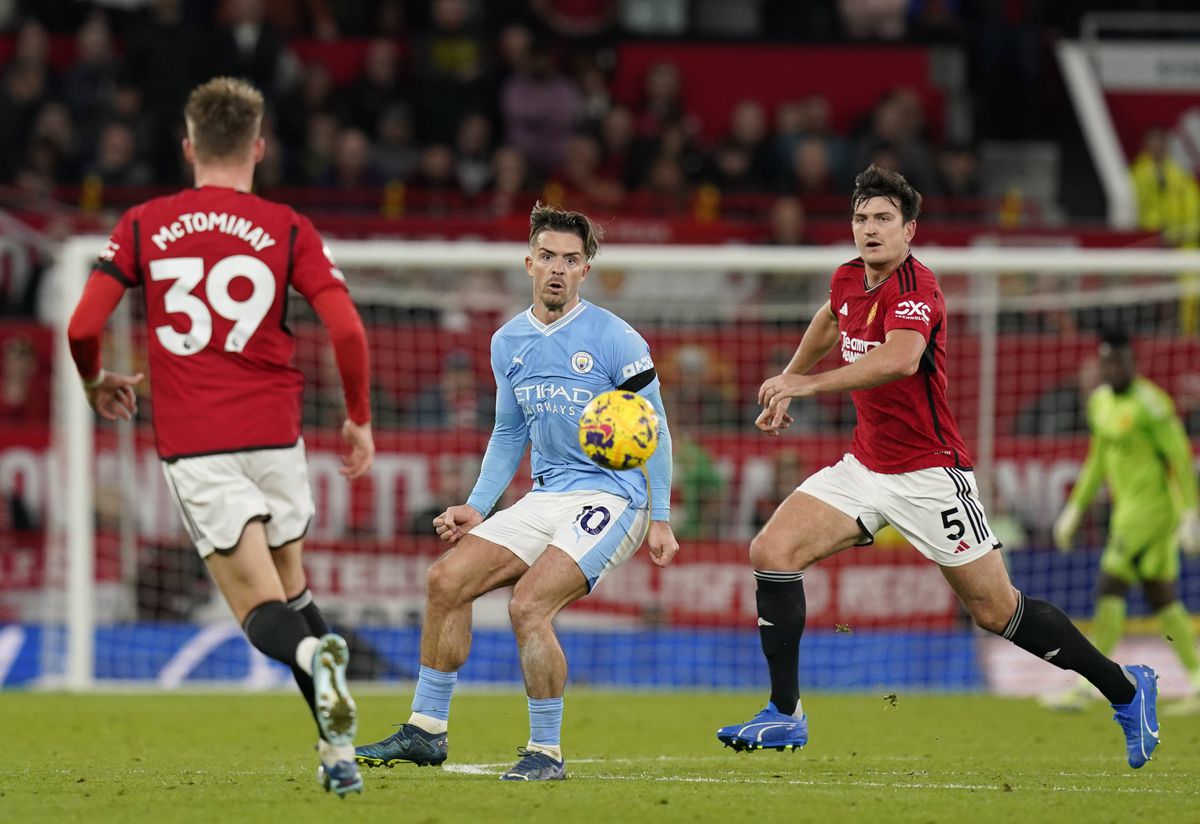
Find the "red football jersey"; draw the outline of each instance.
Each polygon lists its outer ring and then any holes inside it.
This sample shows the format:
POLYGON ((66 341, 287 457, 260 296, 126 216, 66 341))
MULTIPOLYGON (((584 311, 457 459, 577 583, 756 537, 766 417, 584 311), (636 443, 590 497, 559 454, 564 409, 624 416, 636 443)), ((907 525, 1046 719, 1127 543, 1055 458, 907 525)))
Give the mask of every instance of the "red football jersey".
POLYGON ((916 374, 871 388, 851 392, 857 416, 851 451, 863 465, 875 472, 893 474, 934 467, 970 468, 971 461, 947 402, 945 360, 947 325, 944 298, 933 273, 910 254, 894 273, 871 289, 867 286, 865 268, 861 258, 839 266, 833 277, 830 292, 830 306, 837 318, 841 359, 850 364, 883 342, 892 329, 910 329, 920 332, 928 342, 916 374))
POLYGON ((346 289, 345 281, 310 221, 286 206, 229 188, 203 187, 148 201, 125 212, 94 269, 144 293, 154 425, 159 455, 164 459, 294 445, 300 435, 300 405, 304 377, 292 364, 294 341, 286 325, 287 290, 290 285, 309 301, 326 289, 346 289))

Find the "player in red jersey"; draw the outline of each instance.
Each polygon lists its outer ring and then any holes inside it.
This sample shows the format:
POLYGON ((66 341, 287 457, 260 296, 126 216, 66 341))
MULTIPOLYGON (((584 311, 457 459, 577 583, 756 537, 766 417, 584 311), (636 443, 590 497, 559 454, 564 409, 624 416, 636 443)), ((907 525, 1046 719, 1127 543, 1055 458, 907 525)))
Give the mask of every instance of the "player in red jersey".
POLYGON ((772 436, 789 425, 789 399, 849 390, 859 417, 849 454, 809 478, 782 502, 751 544, 761 642, 771 676, 770 704, 752 720, 718 729, 718 740, 738 750, 799 748, 807 743, 807 720, 800 707, 798 677, 799 645, 805 623, 804 569, 846 548, 871 544, 876 531, 890 523, 939 568, 977 624, 1061 668, 1075 670, 1108 697, 1125 734, 1129 766, 1142 767, 1157 744, 1156 674, 1145 666, 1121 667, 1098 652, 1057 606, 1024 595, 1012 586, 977 493, 970 459, 946 400, 947 312, 936 278, 909 251, 922 198, 901 175, 872 166, 858 176, 851 200, 853 236, 861 257, 839 267, 831 280, 830 299, 817 312, 784 372, 763 382, 758 397, 764 408, 755 425, 772 436), (815 374, 807 373, 837 346, 844 366, 815 374))
POLYGON ((254 167, 263 157, 261 93, 243 81, 219 77, 196 88, 188 98, 183 153, 195 172, 195 188, 135 206, 123 215, 91 273, 68 329, 70 348, 92 407, 105 419, 130 419, 138 410, 133 389, 143 378, 103 370, 99 348, 105 323, 127 289, 141 288, 146 309, 154 427, 164 474, 191 539, 254 647, 290 666, 318 724, 322 784, 339 795, 362 788, 354 756, 355 707, 345 685, 346 642, 331 631, 309 592, 301 560, 302 543, 314 511, 300 429, 301 373, 292 365, 293 339, 286 325, 287 287, 295 288, 314 308, 331 334, 348 408, 342 434, 349 448, 341 473, 350 479, 364 475, 373 463, 374 445, 370 427, 367 338, 342 276, 311 223, 290 208, 251 195, 254 167))

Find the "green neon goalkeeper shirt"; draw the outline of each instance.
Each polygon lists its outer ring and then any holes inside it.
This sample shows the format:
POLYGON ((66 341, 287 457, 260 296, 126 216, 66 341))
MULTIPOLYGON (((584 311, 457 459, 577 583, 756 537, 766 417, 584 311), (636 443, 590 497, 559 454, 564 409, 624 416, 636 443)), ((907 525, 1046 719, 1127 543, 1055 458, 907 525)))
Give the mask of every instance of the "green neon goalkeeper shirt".
POLYGON ((1189 441, 1169 395, 1148 379, 1136 377, 1126 392, 1118 393, 1106 384, 1094 391, 1088 400, 1088 421, 1092 434, 1088 455, 1069 501, 1082 509, 1090 503, 1102 481, 1107 483, 1114 506, 1110 527, 1114 532, 1139 531, 1151 527, 1174 526, 1182 509, 1197 506, 1197 485, 1189 441))

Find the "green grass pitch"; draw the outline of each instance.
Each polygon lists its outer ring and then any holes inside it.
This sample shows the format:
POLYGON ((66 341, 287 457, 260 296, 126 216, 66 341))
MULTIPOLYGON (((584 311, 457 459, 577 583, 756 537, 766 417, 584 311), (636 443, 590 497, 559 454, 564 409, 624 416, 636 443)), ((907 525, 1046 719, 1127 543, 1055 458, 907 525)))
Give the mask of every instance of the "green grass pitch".
MULTIPOLYGON (((7 823, 126 822, 230 824, 234 822, 431 824, 435 822, 754 821, 871 822, 1056 822, 1200 821, 1200 716, 1163 719, 1162 744, 1153 762, 1137 772, 1126 767, 1120 730, 1100 705, 1080 715, 1057 715, 1038 709, 1033 702, 978 695, 896 695, 894 704, 881 693, 806 696, 811 742, 802 752, 735 754, 715 741, 715 727, 751 716, 763 700, 761 695, 718 693, 609 693, 569 689, 563 741, 571 779, 535 785, 501 783, 495 776, 516 760, 515 748, 527 740, 527 719, 523 694, 462 691, 455 697, 449 761, 445 768, 368 769, 364 794, 337 800, 316 785, 311 719, 293 694, 160 694, 74 695, 0 692, 3 744, 0 754, 0 820, 7 823)), ((390 735, 389 724, 407 718, 410 690, 360 694, 360 742, 390 735)))

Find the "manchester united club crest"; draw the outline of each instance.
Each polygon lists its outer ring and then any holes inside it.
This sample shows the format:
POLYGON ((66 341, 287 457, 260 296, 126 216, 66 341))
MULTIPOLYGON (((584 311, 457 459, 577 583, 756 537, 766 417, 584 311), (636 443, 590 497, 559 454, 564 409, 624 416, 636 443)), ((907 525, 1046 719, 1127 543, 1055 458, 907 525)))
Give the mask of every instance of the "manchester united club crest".
POLYGON ((584 350, 573 354, 571 358, 571 367, 577 374, 587 374, 594 368, 594 359, 592 355, 584 350))
POLYGON ((872 323, 876 316, 878 306, 878 302, 874 303, 869 311, 866 322, 868 326, 872 323))

